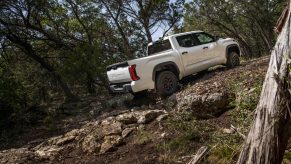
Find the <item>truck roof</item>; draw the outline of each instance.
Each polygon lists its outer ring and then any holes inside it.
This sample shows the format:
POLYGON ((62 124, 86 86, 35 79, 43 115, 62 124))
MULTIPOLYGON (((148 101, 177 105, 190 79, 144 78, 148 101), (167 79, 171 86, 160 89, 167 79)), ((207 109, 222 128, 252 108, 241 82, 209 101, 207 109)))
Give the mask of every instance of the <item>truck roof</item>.
POLYGON ((166 37, 165 38, 173 36, 179 36, 187 34, 196 33, 200 33, 204 31, 190 31, 188 32, 181 33, 169 35, 166 37))
POLYGON ((168 37, 173 37, 174 36, 175 37, 184 35, 189 34, 196 33, 200 33, 204 31, 190 31, 188 32, 180 33, 168 35, 166 37, 162 38, 161 38, 158 40, 150 43, 147 45, 152 45, 153 43, 168 39, 170 38, 168 37))

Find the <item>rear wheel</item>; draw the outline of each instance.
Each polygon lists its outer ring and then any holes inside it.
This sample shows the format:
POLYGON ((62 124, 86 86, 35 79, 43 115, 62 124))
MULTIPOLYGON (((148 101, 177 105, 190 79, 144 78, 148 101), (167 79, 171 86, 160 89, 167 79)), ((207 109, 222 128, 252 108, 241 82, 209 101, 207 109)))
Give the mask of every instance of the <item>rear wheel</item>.
POLYGON ((164 97, 169 96, 174 93, 177 89, 178 85, 178 79, 177 77, 173 72, 169 71, 164 71, 160 73, 159 73, 156 80, 156 88, 158 95, 162 96, 164 97))
POLYGON ((232 68, 233 68, 240 65, 240 58, 238 53, 233 51, 229 53, 227 60, 227 67, 232 68))

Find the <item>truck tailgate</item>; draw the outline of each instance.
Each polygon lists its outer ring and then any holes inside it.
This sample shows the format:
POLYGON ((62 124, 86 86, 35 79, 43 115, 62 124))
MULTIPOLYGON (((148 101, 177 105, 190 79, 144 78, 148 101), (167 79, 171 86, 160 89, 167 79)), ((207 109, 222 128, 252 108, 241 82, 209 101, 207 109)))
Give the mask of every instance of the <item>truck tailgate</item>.
POLYGON ((111 83, 120 83, 131 82, 131 78, 128 68, 128 64, 123 63, 119 63, 119 64, 112 65, 107 67, 107 75, 110 82, 111 83))

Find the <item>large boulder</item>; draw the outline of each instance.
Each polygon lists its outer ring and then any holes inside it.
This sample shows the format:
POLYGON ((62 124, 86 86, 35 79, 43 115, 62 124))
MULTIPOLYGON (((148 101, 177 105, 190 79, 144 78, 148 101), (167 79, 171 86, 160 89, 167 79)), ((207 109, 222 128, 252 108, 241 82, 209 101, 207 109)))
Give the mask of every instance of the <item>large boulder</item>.
POLYGON ((218 116, 224 112, 229 109, 229 105, 232 100, 234 96, 228 92, 224 92, 220 93, 211 93, 200 95, 198 95, 194 93, 192 93, 188 95, 180 95, 178 98, 178 104, 177 106, 179 111, 188 111, 192 112, 195 117, 204 119, 205 118, 211 118, 217 116, 218 116))

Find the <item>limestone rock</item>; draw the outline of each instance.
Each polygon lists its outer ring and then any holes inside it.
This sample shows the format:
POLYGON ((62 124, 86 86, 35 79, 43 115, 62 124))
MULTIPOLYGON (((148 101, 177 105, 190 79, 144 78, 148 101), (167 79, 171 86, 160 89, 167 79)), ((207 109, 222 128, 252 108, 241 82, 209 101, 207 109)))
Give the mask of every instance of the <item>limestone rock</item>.
POLYGON ((139 118, 138 121, 139 124, 145 124, 150 122, 159 116, 166 113, 164 112, 166 111, 160 110, 147 110, 149 111, 144 111, 139 118))
POLYGON ((81 131, 80 129, 75 129, 69 132, 64 135, 66 137, 73 136, 77 137, 76 136, 80 135, 81 131))
POLYGON ((122 132, 122 138, 124 138, 128 136, 129 134, 133 132, 133 130, 137 129, 135 128, 125 128, 122 132))
POLYGON ((101 132, 103 136, 113 135, 117 135, 121 134, 122 130, 122 124, 118 121, 113 118, 114 117, 110 117, 106 119, 101 122, 101 132))
POLYGON ((233 129, 224 128, 223 130, 222 128, 222 132, 226 134, 231 134, 235 133, 235 130, 233 129))
POLYGON ((71 142, 74 140, 75 140, 75 136, 70 136, 62 138, 56 142, 56 145, 61 146, 71 142))
POLYGON ((134 115, 133 113, 124 113, 126 114, 118 115, 116 118, 117 120, 124 124, 132 124, 137 123, 138 120, 137 119, 134 115))
POLYGON ((122 140, 120 136, 118 135, 113 135, 111 136, 105 136, 104 138, 104 142, 101 144, 100 153, 101 154, 111 151, 113 151, 115 147, 119 145, 120 144, 122 140))
POLYGON ((186 110, 191 112, 198 118, 211 118, 220 114, 227 110, 228 110, 228 106, 231 101, 232 96, 231 94, 227 92, 222 92, 224 93, 217 93, 209 94, 197 95, 194 93, 187 95, 180 95, 178 98, 178 109, 179 111, 186 110))
MULTIPOLYGON (((63 137, 61 136, 58 136, 50 138, 47 142, 48 145, 56 145, 56 143, 63 137)), ((43 142, 42 144, 44 144, 43 142)))
POLYGON ((166 99, 164 103, 166 107, 171 108, 175 107, 176 106, 178 102, 177 100, 177 96, 178 95, 174 94, 172 95, 168 98, 166 99))
POLYGON ((169 114, 164 114, 159 116, 156 118, 157 121, 160 122, 168 118, 169 114))
POLYGON ((83 142, 82 143, 82 150, 87 153, 98 153, 100 149, 100 145, 101 146, 98 142, 96 136, 95 136, 91 134, 90 134, 85 137, 83 142))
POLYGON ((53 146, 48 146, 42 147, 38 150, 36 152, 37 155, 44 159, 54 159, 55 156, 62 150, 63 150, 64 147, 59 147, 55 145, 51 145, 53 146))

